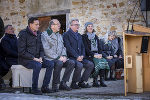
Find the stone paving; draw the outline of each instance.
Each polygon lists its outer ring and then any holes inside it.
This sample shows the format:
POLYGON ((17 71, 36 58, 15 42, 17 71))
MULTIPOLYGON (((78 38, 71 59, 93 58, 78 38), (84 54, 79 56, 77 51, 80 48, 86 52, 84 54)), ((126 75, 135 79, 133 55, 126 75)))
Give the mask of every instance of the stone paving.
POLYGON ((0 91, 0 100, 12 100, 13 97, 13 100, 31 100, 29 99, 36 100, 40 100, 40 97, 43 100, 51 99, 52 100, 56 99, 59 100, 66 100, 70 99, 74 100, 87 99, 94 100, 98 99, 104 100, 102 99, 120 100, 120 99, 127 100, 150 100, 150 92, 146 92, 141 94, 128 93, 126 97, 124 95, 124 81, 122 80, 119 80, 115 81, 108 81, 105 83, 109 86, 107 87, 91 88, 81 89, 69 91, 61 91, 56 93, 44 94, 38 97, 34 95, 28 93, 28 89, 27 88, 25 93, 23 93, 21 88, 17 89, 8 88, 2 91, 0 91))

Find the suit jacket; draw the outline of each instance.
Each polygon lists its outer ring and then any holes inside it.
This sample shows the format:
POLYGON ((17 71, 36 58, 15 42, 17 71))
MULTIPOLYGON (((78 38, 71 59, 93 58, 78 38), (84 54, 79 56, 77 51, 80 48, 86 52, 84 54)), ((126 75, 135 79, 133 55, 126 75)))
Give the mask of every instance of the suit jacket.
POLYGON ((65 45, 67 52, 68 57, 73 59, 77 59, 78 57, 83 55, 84 57, 85 55, 85 49, 82 39, 82 37, 78 32, 76 33, 72 31, 74 30, 70 29, 65 33, 63 35, 64 45, 65 45))

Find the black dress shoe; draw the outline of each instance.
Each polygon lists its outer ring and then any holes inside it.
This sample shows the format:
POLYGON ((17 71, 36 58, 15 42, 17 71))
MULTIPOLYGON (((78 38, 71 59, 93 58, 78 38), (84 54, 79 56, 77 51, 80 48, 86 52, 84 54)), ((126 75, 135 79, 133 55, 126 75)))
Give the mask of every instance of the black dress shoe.
POLYGON ((100 86, 105 87, 107 87, 107 85, 103 82, 100 81, 100 86))
POLYGON ((72 89, 70 87, 69 88, 65 82, 61 82, 60 86, 59 87, 60 90, 64 90, 71 91, 72 89))
POLYGON ((101 86, 97 83, 93 82, 93 85, 91 86, 95 87, 99 87, 101 86))
POLYGON ((42 95, 42 92, 40 90, 36 89, 32 89, 31 92, 32 94, 37 95, 42 95))
POLYGON ((53 93, 54 91, 49 89, 48 87, 42 87, 41 89, 42 93, 53 93))
POLYGON ((71 83, 71 86, 69 86, 73 89, 82 89, 75 83, 71 83))
POLYGON ((86 84, 83 82, 79 82, 78 85, 79 87, 84 88, 90 88, 91 87, 88 83, 86 84))

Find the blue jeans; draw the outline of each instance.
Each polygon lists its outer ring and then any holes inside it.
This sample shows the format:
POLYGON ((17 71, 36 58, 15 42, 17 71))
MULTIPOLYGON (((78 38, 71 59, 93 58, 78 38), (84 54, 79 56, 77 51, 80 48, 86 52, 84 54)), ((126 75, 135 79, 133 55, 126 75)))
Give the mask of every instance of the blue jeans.
POLYGON ((54 62, 52 61, 48 61, 50 60, 43 59, 43 60, 42 64, 38 62, 33 60, 28 62, 28 63, 25 67, 29 69, 33 69, 32 84, 32 89, 37 89, 38 87, 38 83, 39 75, 41 68, 46 68, 45 77, 44 78, 42 87, 48 87, 48 86, 50 82, 51 77, 53 68, 54 68, 54 62))

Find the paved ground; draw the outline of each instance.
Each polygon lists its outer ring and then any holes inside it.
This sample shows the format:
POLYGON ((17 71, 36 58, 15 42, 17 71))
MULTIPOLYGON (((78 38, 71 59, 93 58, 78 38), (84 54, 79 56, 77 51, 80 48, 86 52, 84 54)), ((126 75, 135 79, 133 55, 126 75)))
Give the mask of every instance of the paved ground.
POLYGON ((150 100, 150 92, 146 92, 141 94, 138 94, 128 93, 128 96, 125 97, 124 94, 124 82, 123 80, 119 80, 117 81, 108 81, 105 83, 109 86, 108 87, 92 88, 83 89, 68 91, 62 91, 55 93, 48 94, 44 94, 41 96, 37 96, 27 93, 22 93, 22 89, 16 89, 8 88, 2 91, 0 91, 0 100, 31 100, 49 100, 47 99, 55 100, 53 99, 62 100, 66 100, 71 99, 75 100, 82 99, 88 99, 92 100, 99 99, 103 100, 103 99, 107 100, 105 99, 117 100, 121 99, 128 100, 150 100))

